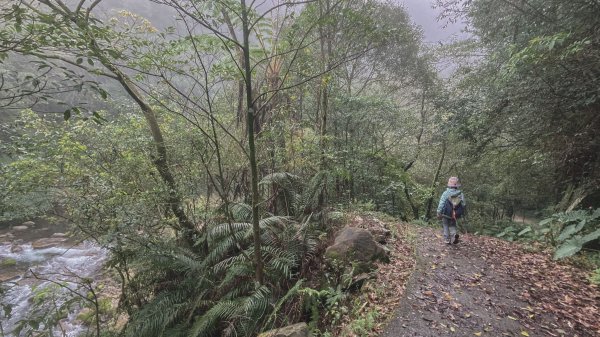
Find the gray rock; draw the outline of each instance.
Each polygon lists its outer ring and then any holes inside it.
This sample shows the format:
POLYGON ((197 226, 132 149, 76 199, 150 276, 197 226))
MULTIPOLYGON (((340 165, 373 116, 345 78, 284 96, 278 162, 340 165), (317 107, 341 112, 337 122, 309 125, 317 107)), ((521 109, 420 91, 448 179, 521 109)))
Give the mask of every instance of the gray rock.
POLYGON ((18 226, 14 226, 11 228, 15 231, 23 231, 28 230, 29 227, 24 225, 20 225, 18 226))
POLYGON ((23 247, 19 245, 12 245, 10 250, 12 254, 13 253, 19 253, 23 251, 23 247))
POLYGON ((32 248, 35 249, 43 249, 53 247, 58 245, 68 240, 65 238, 43 238, 37 240, 32 243, 32 248))
POLYGON ((346 260, 362 262, 371 262, 377 260, 387 261, 388 258, 385 250, 379 243, 375 242, 371 233, 366 229, 350 227, 344 227, 336 237, 333 245, 329 246, 325 253, 325 257, 330 260, 346 260))
POLYGON ((4 272, 0 273, 0 283, 4 282, 13 281, 19 279, 21 276, 21 272, 17 271, 11 271, 7 272, 4 272))
POLYGON ((31 221, 27 221, 21 224, 24 226, 31 227, 35 227, 35 222, 31 221))
POLYGON ((63 233, 53 233, 51 237, 54 238, 63 238, 67 237, 67 234, 63 233))
POLYGON ((312 337, 308 327, 307 323, 301 322, 303 323, 299 323, 292 325, 288 326, 267 331, 262 333, 257 336, 260 337, 312 337))

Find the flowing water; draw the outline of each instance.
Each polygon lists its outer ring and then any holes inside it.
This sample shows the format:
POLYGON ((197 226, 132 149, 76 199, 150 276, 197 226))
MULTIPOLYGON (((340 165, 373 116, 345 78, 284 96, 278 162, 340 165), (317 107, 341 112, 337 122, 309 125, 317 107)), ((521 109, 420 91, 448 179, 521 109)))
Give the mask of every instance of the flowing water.
MULTIPOLYGON (((13 330, 22 320, 33 319, 32 315, 46 312, 51 312, 52 308, 62 305, 68 297, 69 291, 63 287, 77 289, 77 283, 83 278, 92 278, 99 273, 107 257, 105 250, 89 242, 75 243, 69 240, 60 243, 56 246, 34 250, 32 243, 41 238, 49 238, 57 228, 45 228, 37 229, 32 228, 22 231, 0 230, 0 241, 0 277, 3 281, 0 285, 5 291, 3 296, 0 292, 0 336, 17 337, 13 330), (46 295, 43 301, 39 301, 39 293, 46 293, 50 288, 55 289, 56 295, 46 295), (10 315, 6 317, 3 307, 11 307, 10 315), (61 282, 61 287, 56 286, 52 281, 61 282), (34 300, 37 295, 38 302, 34 300)), ((74 308, 66 318, 62 319, 58 325, 52 327, 54 336, 76 337, 89 329, 76 319, 78 310, 74 308)))

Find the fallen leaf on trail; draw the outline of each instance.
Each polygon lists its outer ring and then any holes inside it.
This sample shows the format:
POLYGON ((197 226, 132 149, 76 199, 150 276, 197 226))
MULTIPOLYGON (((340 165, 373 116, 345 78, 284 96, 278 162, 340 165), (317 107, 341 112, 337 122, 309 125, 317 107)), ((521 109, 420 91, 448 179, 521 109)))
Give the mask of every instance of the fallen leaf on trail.
POLYGON ((482 332, 477 332, 473 334, 476 336, 481 336, 482 334, 482 332))
POLYGON ((454 327, 450 326, 450 330, 453 332, 455 332, 456 331, 454 327))
POLYGON ((528 332, 526 331, 521 331, 521 335, 525 336, 529 336, 528 332))
POLYGON ((509 318, 516 321, 517 319, 518 321, 518 319, 509 315, 510 316, 506 316, 509 318))

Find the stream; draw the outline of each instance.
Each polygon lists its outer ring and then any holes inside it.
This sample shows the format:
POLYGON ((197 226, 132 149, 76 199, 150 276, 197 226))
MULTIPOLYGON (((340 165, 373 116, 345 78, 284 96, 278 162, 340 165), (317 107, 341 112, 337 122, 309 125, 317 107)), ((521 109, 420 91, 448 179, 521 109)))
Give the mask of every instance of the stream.
MULTIPOLYGON (((0 289, 0 336, 15 337, 25 333, 26 328, 19 335, 14 332, 20 321, 31 319, 42 313, 46 313, 63 304, 69 296, 69 291, 63 287, 76 289, 78 280, 82 278, 93 278, 99 274, 107 257, 107 251, 90 242, 76 243, 61 232, 64 228, 46 224, 41 221, 37 224, 22 227, 17 230, 0 229, 0 286, 4 293, 0 289), (56 286, 52 281, 61 283, 61 287, 56 286), (6 315, 8 306, 11 314, 6 315), (51 288, 54 292, 50 293, 51 288)), ((89 328, 76 318, 79 312, 78 306, 74 306, 60 323, 52 327, 53 336, 76 337, 84 334, 89 328)), ((38 330, 49 330, 42 323, 38 330)))

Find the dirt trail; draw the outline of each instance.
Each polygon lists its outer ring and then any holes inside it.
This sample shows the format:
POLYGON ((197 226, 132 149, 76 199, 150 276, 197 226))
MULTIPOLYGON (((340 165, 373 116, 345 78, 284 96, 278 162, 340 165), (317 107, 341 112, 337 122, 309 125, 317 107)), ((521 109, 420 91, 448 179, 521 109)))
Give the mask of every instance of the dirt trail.
POLYGON ((417 268, 408 282, 397 312, 380 336, 388 337, 405 336, 409 337, 446 336, 564 336, 575 337, 600 336, 599 308, 600 304, 600 294, 597 287, 590 286, 581 270, 557 264, 545 255, 525 252, 515 244, 485 237, 464 235, 458 245, 447 245, 443 243, 439 231, 421 227, 418 231, 417 256, 417 268))

